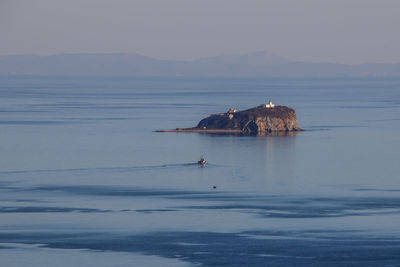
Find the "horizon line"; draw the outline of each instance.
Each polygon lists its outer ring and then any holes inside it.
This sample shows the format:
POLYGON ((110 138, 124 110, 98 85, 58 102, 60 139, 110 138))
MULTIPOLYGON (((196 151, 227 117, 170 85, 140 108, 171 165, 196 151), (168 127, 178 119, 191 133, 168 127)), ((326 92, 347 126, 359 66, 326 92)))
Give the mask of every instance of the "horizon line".
MULTIPOLYGON (((288 61, 289 62, 274 65, 282 65, 294 63, 324 64, 344 65, 351 66, 367 65, 372 64, 386 65, 400 64, 400 61, 384 62, 380 62, 366 61, 362 63, 346 63, 326 61, 317 61, 309 60, 311 61, 303 60, 293 60, 266 50, 258 50, 256 51, 236 54, 230 53, 213 56, 200 57, 198 58, 183 60, 185 59, 173 59, 161 58, 147 55, 135 52, 71 52, 64 52, 47 54, 33 53, 26 53, 4 54, 0 54, 0 57, 34 56, 39 57, 49 57, 63 55, 116 55, 139 56, 144 57, 155 60, 163 61, 180 62, 184 62, 188 63, 200 61, 200 60, 216 58, 228 56, 237 57, 249 55, 259 53, 267 53, 274 56, 279 57, 288 61)), ((233 64, 226 64, 229 65, 235 65, 233 64)))

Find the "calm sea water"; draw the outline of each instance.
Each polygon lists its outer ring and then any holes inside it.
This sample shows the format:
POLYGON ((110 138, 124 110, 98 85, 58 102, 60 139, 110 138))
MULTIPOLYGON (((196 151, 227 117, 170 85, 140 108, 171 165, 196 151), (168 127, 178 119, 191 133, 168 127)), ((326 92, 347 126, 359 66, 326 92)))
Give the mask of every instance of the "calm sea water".
POLYGON ((0 266, 323 266, 400 266, 400 79, 195 79, 173 78, 169 79, 46 77, 3 77, 0 83, 0 266), (153 130, 195 126, 200 119, 211 113, 222 112, 231 108, 244 109, 270 101, 296 109, 300 125, 306 130, 295 136, 244 137, 190 133, 155 133, 153 130), (204 167, 192 164, 204 155, 210 163, 204 167))

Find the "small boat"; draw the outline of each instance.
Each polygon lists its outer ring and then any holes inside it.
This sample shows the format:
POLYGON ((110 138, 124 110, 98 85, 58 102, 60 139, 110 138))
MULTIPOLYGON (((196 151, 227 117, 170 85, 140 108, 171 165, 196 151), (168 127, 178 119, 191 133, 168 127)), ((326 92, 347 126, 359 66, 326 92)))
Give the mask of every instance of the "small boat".
POLYGON ((200 165, 204 166, 206 163, 206 161, 204 157, 202 157, 197 163, 200 165))

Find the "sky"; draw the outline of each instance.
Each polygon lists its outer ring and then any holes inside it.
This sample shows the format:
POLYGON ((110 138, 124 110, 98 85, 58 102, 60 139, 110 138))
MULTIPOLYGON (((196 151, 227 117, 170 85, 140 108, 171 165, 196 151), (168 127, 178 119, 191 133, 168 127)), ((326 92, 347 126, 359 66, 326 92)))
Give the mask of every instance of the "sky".
POLYGON ((135 53, 163 59, 189 60, 198 58, 228 54, 240 54, 257 51, 268 51, 292 60, 316 62, 328 62, 354 64, 369 62, 385 63, 390 62, 400 62, 400 0, 112 0, 0 0, 0 55, 20 54, 95 53, 135 53))

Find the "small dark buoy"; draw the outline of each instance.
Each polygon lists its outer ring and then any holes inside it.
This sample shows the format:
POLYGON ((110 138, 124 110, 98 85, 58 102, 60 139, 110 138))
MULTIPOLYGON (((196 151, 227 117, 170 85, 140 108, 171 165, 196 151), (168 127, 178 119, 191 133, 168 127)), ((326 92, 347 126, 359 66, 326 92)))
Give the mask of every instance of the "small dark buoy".
POLYGON ((206 163, 206 161, 204 157, 202 157, 197 163, 200 165, 204 166, 206 163))
POLYGON ((214 185, 213 188, 214 189, 218 188, 214 185))

